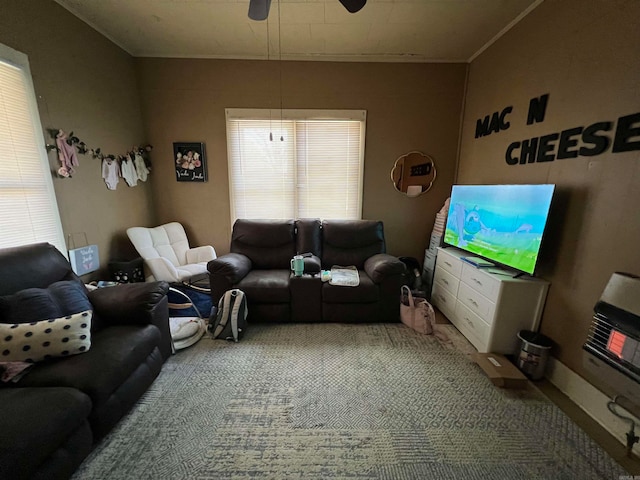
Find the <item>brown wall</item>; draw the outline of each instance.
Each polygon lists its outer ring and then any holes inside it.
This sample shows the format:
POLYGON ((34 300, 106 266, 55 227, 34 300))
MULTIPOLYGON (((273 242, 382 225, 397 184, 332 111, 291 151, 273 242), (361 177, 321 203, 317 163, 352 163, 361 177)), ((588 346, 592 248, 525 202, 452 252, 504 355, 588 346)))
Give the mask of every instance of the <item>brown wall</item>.
MULTIPOLYGON (((466 70, 465 64, 389 64, 302 62, 282 62, 282 107, 287 108, 347 109, 367 109, 367 121, 364 182, 363 218, 384 220, 389 253, 416 257, 422 261, 436 214, 449 194, 455 171, 460 118, 466 70), (410 199, 395 191, 389 174, 397 157, 413 150, 421 151, 433 155, 439 174, 432 190, 419 198, 410 199)), ((140 85, 144 118, 149 140, 154 146, 154 201, 160 222, 176 220, 184 224, 193 244, 213 244, 219 254, 227 252, 231 231, 226 143, 225 108, 280 108, 279 62, 275 61, 248 61, 157 59, 136 59, 140 85), (172 145, 174 141, 206 142, 209 183, 178 183, 175 178, 172 145)))
MULTIPOLYGON (((46 144, 55 142, 45 131, 49 128, 60 128, 68 132, 72 131, 91 147, 100 147, 104 153, 123 154, 134 145, 146 143, 140 110, 140 101, 136 84, 133 58, 52 0, 3 0, 0 9, 0 42, 28 55, 46 144)), ((146 225, 154 223, 150 183, 128 188, 122 179, 115 191, 108 191, 102 178, 100 161, 87 156, 80 156, 80 165, 72 179, 54 178, 54 185, 65 235, 86 233, 88 242, 99 246, 102 267, 107 267, 108 259, 129 258, 134 254, 125 234, 126 227, 136 225, 146 225)), ((52 170, 60 167, 55 152, 50 152, 49 157, 52 170)), ((74 235, 80 247, 84 239, 83 235, 74 235)), ((102 273, 96 273, 90 277, 98 278, 102 273)))
POLYGON ((640 112, 640 101, 638 49, 640 42, 640 2, 619 0, 546 0, 497 42, 471 63, 461 142, 458 183, 553 183, 557 184, 556 207, 552 218, 551 231, 544 245, 548 258, 542 266, 541 276, 552 282, 542 322, 542 331, 557 343, 556 356, 574 371, 581 373, 581 345, 585 341, 593 307, 613 271, 625 271, 640 274, 640 213, 640 152, 612 153, 610 149, 601 155, 514 166, 506 165, 505 151, 509 143, 603 121, 615 121, 621 116, 640 112), (512 105, 510 128, 475 140, 476 120, 512 105), (526 126, 529 100, 547 93, 550 97, 544 122, 526 126))

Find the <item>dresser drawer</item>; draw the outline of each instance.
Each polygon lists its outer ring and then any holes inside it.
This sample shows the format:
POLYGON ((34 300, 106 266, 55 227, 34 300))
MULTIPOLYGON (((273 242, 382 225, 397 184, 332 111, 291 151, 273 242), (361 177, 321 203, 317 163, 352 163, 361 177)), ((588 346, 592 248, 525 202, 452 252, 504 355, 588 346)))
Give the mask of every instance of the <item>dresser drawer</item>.
MULTIPOLYGON (((490 326, 487 324, 479 317, 459 301, 457 301, 454 315, 456 320, 456 326, 460 329, 463 334, 470 333, 480 341, 484 346, 488 343, 490 332, 490 326)), ((476 344, 476 348, 480 349, 476 344)))
POLYGON ((486 297, 490 300, 496 301, 500 287, 500 281, 479 269, 471 265, 465 263, 462 268, 461 280, 486 297))
POLYGON ((456 277, 460 277, 462 270, 462 261, 461 259, 450 254, 444 249, 439 249, 437 258, 436 262, 436 266, 441 268, 456 277))
POLYGON ((454 296, 456 296, 458 291, 458 287, 460 282, 459 279, 454 276, 440 267, 437 267, 434 278, 434 283, 440 283, 444 289, 445 289, 454 296))
POLYGON ((450 321, 455 311, 456 297, 446 290, 441 283, 434 282, 431 297, 431 301, 450 321))
POLYGON ((495 304, 465 283, 461 281, 458 291, 457 300, 462 303, 473 312, 485 321, 486 323, 491 324, 492 322, 495 310, 495 304))

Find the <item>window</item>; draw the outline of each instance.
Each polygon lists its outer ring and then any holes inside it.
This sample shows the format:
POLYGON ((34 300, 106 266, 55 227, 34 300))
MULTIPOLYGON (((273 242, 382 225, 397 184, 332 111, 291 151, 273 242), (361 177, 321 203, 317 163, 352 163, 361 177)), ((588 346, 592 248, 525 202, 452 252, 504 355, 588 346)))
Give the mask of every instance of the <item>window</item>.
POLYGON ((27 56, 1 44, 0 45, 0 248, 16 246, 39 242, 48 242, 56 246, 66 256, 66 249, 48 162, 27 56))
POLYGON ((227 109, 227 136, 232 224, 237 218, 304 218, 361 219, 365 126, 366 112, 347 110, 334 111, 314 110, 273 110, 227 109))

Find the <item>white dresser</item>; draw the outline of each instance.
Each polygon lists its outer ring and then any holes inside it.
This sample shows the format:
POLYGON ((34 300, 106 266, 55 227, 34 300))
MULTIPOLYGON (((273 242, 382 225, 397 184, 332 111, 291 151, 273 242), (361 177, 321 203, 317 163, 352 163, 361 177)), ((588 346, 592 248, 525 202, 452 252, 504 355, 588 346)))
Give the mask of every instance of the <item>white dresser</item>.
POLYGON ((537 330, 544 305, 549 285, 547 281, 531 277, 521 278, 513 278, 515 272, 496 268, 480 269, 460 259, 471 254, 450 247, 438 249, 431 299, 433 303, 481 353, 489 352, 507 354, 514 354, 519 344, 517 333, 521 330, 537 330))

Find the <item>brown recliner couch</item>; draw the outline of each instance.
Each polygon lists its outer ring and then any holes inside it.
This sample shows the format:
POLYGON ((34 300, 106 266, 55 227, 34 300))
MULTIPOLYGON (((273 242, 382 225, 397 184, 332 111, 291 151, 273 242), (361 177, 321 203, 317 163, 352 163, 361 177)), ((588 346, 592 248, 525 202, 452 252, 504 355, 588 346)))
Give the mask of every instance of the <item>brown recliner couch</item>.
MULTIPOLYGON (((44 321, 56 326, 57 318, 88 310, 93 312, 90 325, 91 347, 84 353, 37 362, 17 383, 0 383, 0 479, 68 479, 98 441, 104 437, 130 409, 154 381, 172 350, 168 316, 167 292, 169 285, 165 282, 128 284, 88 291, 65 257, 53 245, 41 243, 22 247, 0 249, 0 324, 4 324, 3 331, 44 321)), ((15 340, 11 334, 3 334, 0 340, 0 362, 7 362, 15 340)), ((25 334, 33 339, 33 349, 42 344, 37 335, 25 334)))
POLYGON ((299 220, 237 220, 234 225, 229 253, 208 263, 212 299, 215 305, 226 290, 237 288, 244 291, 248 301, 249 321, 352 322, 399 321, 399 300, 405 265, 395 257, 386 254, 383 225, 381 221, 359 220, 350 221, 336 220, 303 219, 299 220), (360 284, 356 287, 335 286, 322 281, 318 272, 320 267, 329 271, 332 266, 354 266, 358 269, 360 284), (296 278, 290 270, 290 260, 295 254, 313 253, 306 263, 305 275, 296 278), (308 268, 315 263, 316 268, 308 268))

